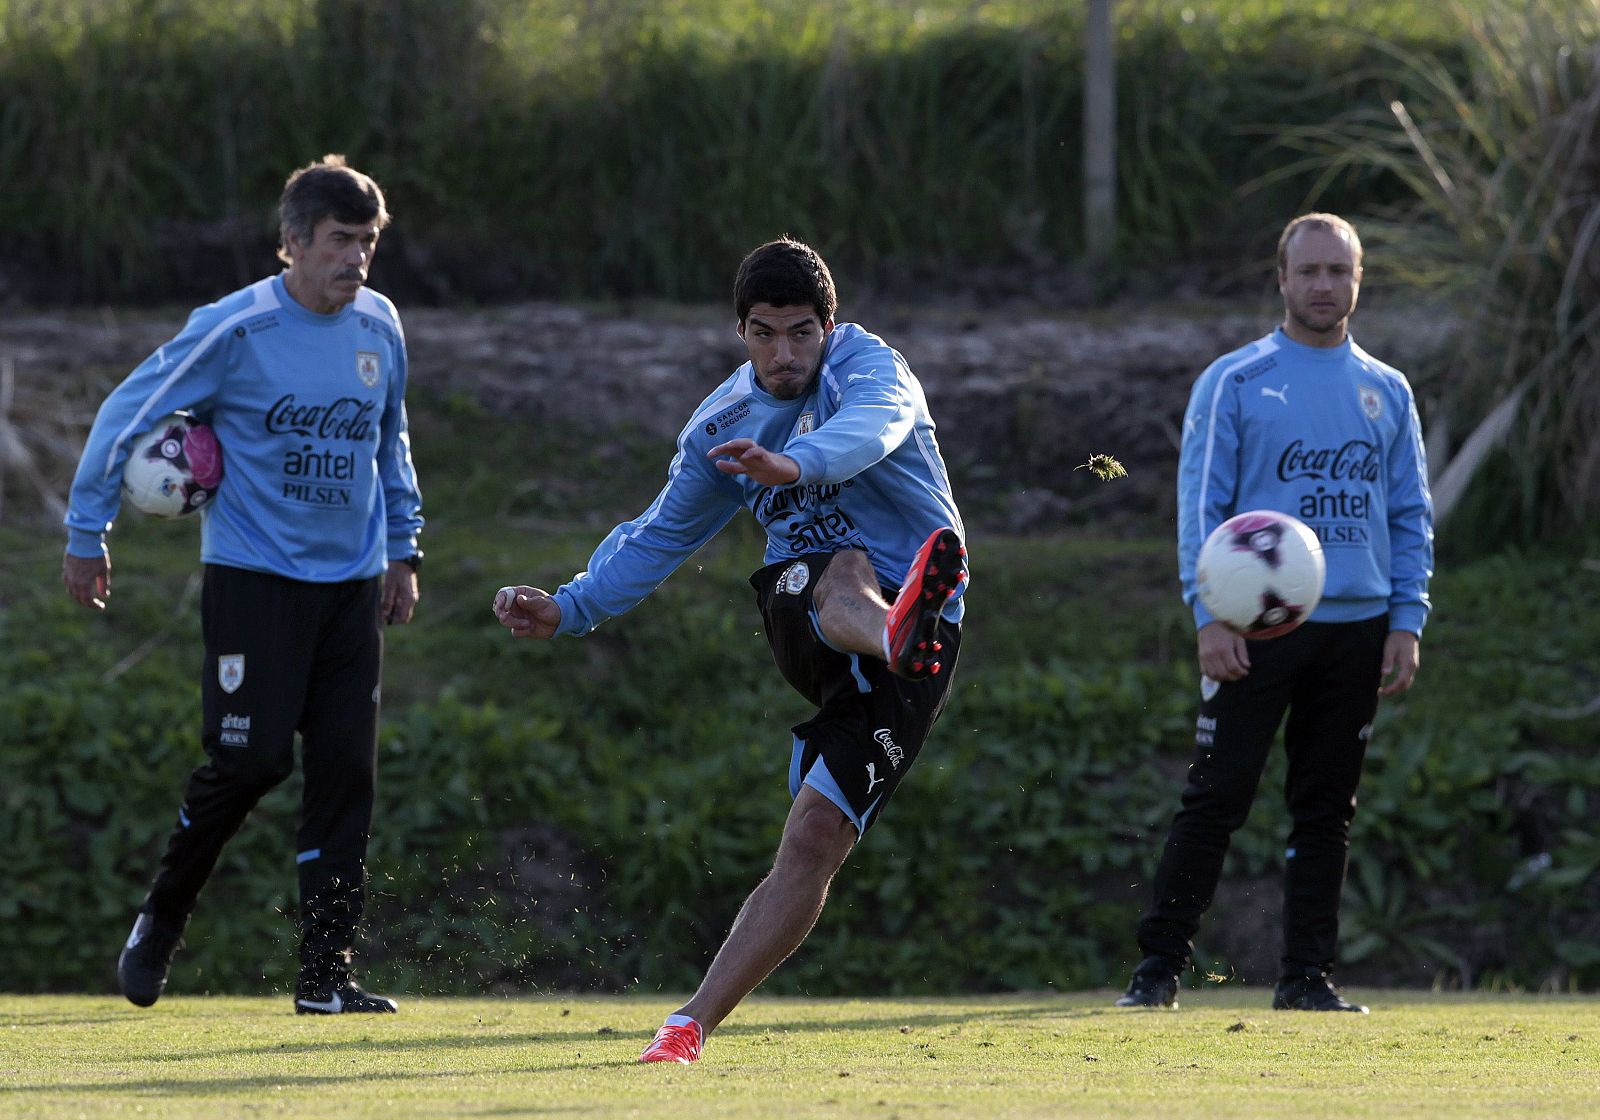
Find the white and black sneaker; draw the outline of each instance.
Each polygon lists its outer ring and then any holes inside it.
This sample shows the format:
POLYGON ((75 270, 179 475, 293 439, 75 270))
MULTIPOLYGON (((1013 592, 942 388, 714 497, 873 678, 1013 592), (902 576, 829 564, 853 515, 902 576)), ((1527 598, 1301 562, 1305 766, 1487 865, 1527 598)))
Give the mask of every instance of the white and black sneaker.
POLYGON ((353 981, 347 979, 319 990, 300 989, 295 1000, 296 1014, 393 1013, 398 1011, 398 1004, 392 999, 367 992, 353 981))
POLYGON ((159 921, 152 915, 140 912, 118 959, 117 974, 120 991, 129 1001, 140 1007, 150 1007, 159 999, 167 983, 174 954, 183 945, 182 936, 188 919, 174 925, 159 921))

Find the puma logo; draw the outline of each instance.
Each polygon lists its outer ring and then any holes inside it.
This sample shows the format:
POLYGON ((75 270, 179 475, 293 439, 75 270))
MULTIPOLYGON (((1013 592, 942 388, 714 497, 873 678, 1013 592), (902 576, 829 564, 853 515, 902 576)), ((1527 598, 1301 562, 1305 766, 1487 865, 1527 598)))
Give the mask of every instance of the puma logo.
POLYGON ((1287 383, 1281 389, 1275 390, 1263 385, 1260 390, 1262 396, 1273 397, 1278 398, 1286 407, 1287 403, 1286 393, 1287 389, 1287 383))
POLYGON ((869 783, 867 793, 870 794, 875 785, 882 783, 885 779, 876 776, 875 769, 875 763, 867 763, 866 767, 869 783))

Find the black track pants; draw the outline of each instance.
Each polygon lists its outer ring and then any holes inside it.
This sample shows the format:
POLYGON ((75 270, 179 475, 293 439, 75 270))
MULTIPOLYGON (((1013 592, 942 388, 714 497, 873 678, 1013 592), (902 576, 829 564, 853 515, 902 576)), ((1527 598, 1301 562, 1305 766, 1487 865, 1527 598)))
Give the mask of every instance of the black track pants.
POLYGON ((304 789, 296 846, 302 913, 302 970, 324 971, 333 957, 347 953, 364 906, 364 865, 374 802, 376 740, 383 639, 380 616, 382 577, 323 585, 211 564, 205 568, 202 603, 205 656, 202 670, 203 746, 209 760, 189 777, 179 817, 142 910, 169 921, 188 916, 220 853, 259 799, 293 771, 295 733, 301 736, 304 789))
POLYGON ((1285 795, 1293 823, 1286 851, 1283 974, 1332 969, 1338 937, 1338 908, 1347 863, 1349 830, 1356 803, 1356 791, 1376 709, 1388 620, 1382 616, 1355 623, 1308 623, 1280 638, 1249 643, 1251 671, 1242 681, 1222 683, 1200 708, 1194 760, 1154 878, 1154 903, 1137 928, 1142 952, 1188 963, 1201 915, 1211 904, 1232 834, 1247 819, 1277 728, 1288 711, 1285 739, 1288 767, 1285 795))

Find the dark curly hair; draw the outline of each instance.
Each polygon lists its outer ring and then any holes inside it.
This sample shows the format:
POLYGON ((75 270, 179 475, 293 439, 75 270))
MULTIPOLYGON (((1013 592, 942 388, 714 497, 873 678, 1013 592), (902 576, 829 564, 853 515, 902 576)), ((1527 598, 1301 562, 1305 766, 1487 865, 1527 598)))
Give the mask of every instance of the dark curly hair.
POLYGON ((817 312, 820 323, 832 322, 837 308, 837 295, 833 279, 827 265, 815 250, 800 241, 785 236, 760 246, 746 256, 738 269, 734 287, 735 308, 739 323, 744 323, 753 304, 764 303, 777 307, 810 305, 817 312))

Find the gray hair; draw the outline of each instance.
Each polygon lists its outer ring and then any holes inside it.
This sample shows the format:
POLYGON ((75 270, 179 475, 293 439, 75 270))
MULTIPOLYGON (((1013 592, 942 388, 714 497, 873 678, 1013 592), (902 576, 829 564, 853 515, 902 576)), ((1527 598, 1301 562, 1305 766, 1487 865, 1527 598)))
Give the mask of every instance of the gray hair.
POLYGON ((375 221, 380 230, 391 222, 382 191, 373 179, 349 166, 343 155, 327 154, 322 159, 294 171, 286 181, 279 203, 280 229, 279 259, 292 264, 287 251, 287 240, 290 233, 309 246, 317 224, 328 218, 348 224, 363 224, 375 221))

